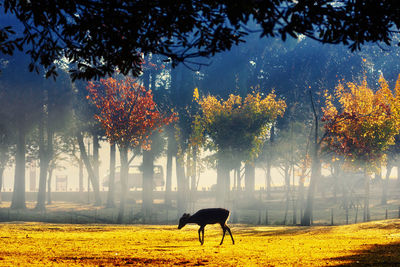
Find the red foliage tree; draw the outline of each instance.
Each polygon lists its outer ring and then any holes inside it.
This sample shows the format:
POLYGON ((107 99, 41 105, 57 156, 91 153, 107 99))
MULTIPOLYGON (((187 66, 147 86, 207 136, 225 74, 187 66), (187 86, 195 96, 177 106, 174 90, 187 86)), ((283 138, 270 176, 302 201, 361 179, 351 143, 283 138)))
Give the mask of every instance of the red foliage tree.
POLYGON ((154 131, 171 122, 176 119, 175 114, 167 115, 162 113, 158 110, 152 94, 151 90, 147 90, 134 79, 129 78, 119 81, 113 78, 102 79, 98 82, 89 82, 87 88, 89 93, 88 98, 98 107, 98 112, 95 116, 105 130, 106 135, 110 142, 118 145, 120 151, 121 169, 120 175, 121 185, 121 194, 120 209, 117 222, 122 222, 126 198, 128 170, 128 159, 127 154, 129 147, 135 147, 140 145, 145 149, 149 149, 151 144, 149 137, 154 131))

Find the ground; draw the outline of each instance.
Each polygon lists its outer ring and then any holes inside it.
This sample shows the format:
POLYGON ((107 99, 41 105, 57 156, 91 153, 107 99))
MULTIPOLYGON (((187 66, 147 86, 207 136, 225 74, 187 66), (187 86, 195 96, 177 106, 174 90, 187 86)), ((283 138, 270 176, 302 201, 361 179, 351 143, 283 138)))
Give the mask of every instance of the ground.
POLYGON ((74 224, 22 223, 0 223, 0 266, 23 265, 60 265, 64 266, 83 265, 98 265, 103 266, 114 265, 181 265, 190 266, 197 265, 250 266, 254 265, 271 266, 301 265, 305 266, 370 265, 383 266, 400 265, 400 220, 385 220, 367 223, 339 226, 291 227, 269 227, 265 226, 259 227, 243 225, 230 225, 235 239, 234 246, 229 236, 225 238, 223 245, 219 245, 222 234, 220 226, 206 226, 204 246, 199 245, 196 225, 189 225, 178 231, 177 226, 165 225, 122 225, 74 224))

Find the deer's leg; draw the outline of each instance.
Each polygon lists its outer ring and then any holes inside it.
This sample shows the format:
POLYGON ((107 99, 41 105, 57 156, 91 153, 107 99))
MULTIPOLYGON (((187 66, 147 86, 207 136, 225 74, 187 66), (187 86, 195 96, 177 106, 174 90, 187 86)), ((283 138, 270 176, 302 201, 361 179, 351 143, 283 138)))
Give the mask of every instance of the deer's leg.
POLYGON ((222 225, 221 226, 223 230, 223 234, 222 239, 220 243, 221 246, 223 243, 224 238, 226 230, 225 225, 220 224, 222 225))
POLYGON ((204 226, 201 226, 198 231, 199 236, 199 240, 202 246, 204 242, 204 226), (201 237, 200 233, 201 234, 202 232, 202 239, 201 237))
POLYGON ((226 229, 230 235, 233 243, 234 245, 234 240, 232 235, 231 232, 230 228, 226 225, 225 224, 226 229))
POLYGON ((201 235, 201 231, 202 227, 200 227, 198 231, 199 239, 199 241, 202 245, 201 235))
POLYGON ((201 242, 202 246, 204 242, 204 227, 202 227, 202 244, 201 242))

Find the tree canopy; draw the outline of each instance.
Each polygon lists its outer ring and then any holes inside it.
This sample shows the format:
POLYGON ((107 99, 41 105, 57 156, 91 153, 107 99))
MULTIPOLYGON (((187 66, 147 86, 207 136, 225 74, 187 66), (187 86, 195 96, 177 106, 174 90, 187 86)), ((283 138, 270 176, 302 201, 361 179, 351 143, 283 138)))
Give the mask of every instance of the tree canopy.
POLYGON ((73 79, 80 78, 89 79, 109 75, 117 69, 124 74, 131 72, 135 77, 141 73, 142 56, 150 53, 163 55, 175 65, 181 62, 192 63, 194 58, 211 56, 219 52, 228 50, 243 41, 247 34, 257 32, 262 36, 277 36, 285 40, 288 35, 297 38, 300 34, 325 43, 348 45, 351 50, 360 49, 363 44, 370 42, 382 42, 390 46, 395 40, 400 24, 400 17, 397 0, 378 1, 370 0, 335 0, 312 1, 308 0, 291 1, 285 0, 273 0, 261 1, 251 0, 229 1, 225 0, 163 1, 56 0, 52 1, 38 0, 34 1, 4 0, 0 5, 2 13, 10 14, 19 20, 22 29, 20 33, 13 25, 0 25, 0 53, 11 54, 17 49, 23 50, 31 56, 30 70, 37 70, 40 65, 45 68, 47 76, 56 76, 56 61, 66 58, 71 64, 71 75, 73 79))
POLYGON ((216 97, 209 95, 200 100, 200 104, 202 112, 202 118, 205 129, 217 149, 218 158, 222 158, 233 165, 231 168, 235 167, 243 161, 252 160, 257 157, 264 140, 267 135, 269 126, 278 116, 282 116, 286 108, 286 104, 284 100, 278 99, 273 92, 264 97, 259 93, 252 92, 254 94, 248 94, 243 100, 240 96, 231 94, 227 100, 218 100, 216 97))
POLYGON ((380 160, 389 145, 393 145, 400 128, 399 121, 399 115, 400 79, 398 79, 394 90, 395 94, 392 93, 385 79, 381 76, 379 80, 380 89, 376 92, 369 88, 365 79, 358 85, 352 82, 346 83, 346 86, 339 84, 336 88, 334 98, 331 94, 326 94, 326 101, 323 109, 324 115, 323 119, 327 133, 326 143, 329 148, 342 155, 350 162, 354 164, 362 164, 369 163, 372 167, 375 162, 380 160))

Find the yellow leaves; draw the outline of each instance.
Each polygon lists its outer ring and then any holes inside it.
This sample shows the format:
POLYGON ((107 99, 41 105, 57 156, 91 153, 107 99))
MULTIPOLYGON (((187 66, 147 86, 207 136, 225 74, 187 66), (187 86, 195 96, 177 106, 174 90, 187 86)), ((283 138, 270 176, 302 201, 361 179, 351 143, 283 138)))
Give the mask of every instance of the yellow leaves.
POLYGON ((327 139, 328 145, 336 151, 346 156, 350 162, 362 161, 365 162, 372 162, 381 158, 383 153, 394 140, 394 136, 400 131, 400 103, 397 99, 397 92, 395 97, 382 75, 379 79, 380 88, 376 93, 368 87, 366 78, 359 84, 349 82, 344 85, 341 83, 337 86, 333 97, 326 92, 325 95, 325 107, 322 109, 324 113, 323 121, 327 122, 325 128, 330 134, 327 139), (334 99, 338 101, 339 105, 335 106, 334 99))
POLYGON ((252 226, 230 225, 235 242, 234 246, 226 239, 222 246, 218 246, 222 233, 220 225, 211 225, 206 228, 204 246, 199 245, 197 231, 199 226, 189 225, 179 231, 176 226, 154 225, 114 225, 40 224, 36 223, 2 224, 0 228, 2 250, 0 254, 2 266, 100 266, 125 266, 129 265, 168 266, 179 265, 192 266, 197 265, 228 266, 329 266, 370 264, 378 267, 384 263, 395 266, 399 258, 398 242, 399 238, 398 229, 400 225, 397 219, 359 224, 338 226, 318 226, 309 228, 280 226, 252 226))
POLYGON ((260 150, 271 123, 279 116, 283 116, 286 106, 285 101, 277 98, 273 92, 263 98, 260 93, 248 94, 244 99, 238 95, 230 94, 227 100, 219 100, 215 97, 209 95, 203 98, 199 101, 203 114, 203 124, 208 134, 220 152, 227 153, 238 162, 256 158, 260 150))
POLYGON ((198 102, 200 97, 199 96, 199 92, 197 87, 196 87, 193 92, 193 101, 198 102))

